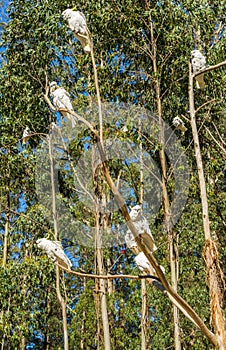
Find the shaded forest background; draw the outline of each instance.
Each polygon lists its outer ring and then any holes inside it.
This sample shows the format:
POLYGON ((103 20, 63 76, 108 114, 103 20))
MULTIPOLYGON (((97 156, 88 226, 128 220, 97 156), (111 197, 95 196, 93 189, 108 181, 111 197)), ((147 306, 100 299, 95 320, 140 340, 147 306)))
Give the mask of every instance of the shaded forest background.
MULTIPOLYGON (((47 203, 40 203, 36 190, 38 148, 50 131, 50 123, 54 121, 61 125, 60 115, 49 108, 43 97, 46 92, 47 82, 56 81, 69 91, 75 112, 84 114, 85 107, 97 102, 93 68, 90 56, 84 53, 80 44, 66 26, 61 15, 62 11, 74 5, 67 1, 37 1, 14 0, 7 5, 7 24, 5 17, 1 23, 0 90, 0 148, 1 164, 0 187, 0 255, 1 268, 0 279, 0 336, 2 349, 63 349, 63 333, 61 308, 57 300, 55 281, 55 267, 42 252, 38 251, 34 241, 42 237, 54 238, 53 226, 47 215, 51 210, 47 203), (33 133, 26 146, 22 146, 22 134, 27 125, 33 133)), ((181 117, 187 128, 185 135, 175 131, 188 160, 190 171, 189 190, 182 214, 174 228, 174 238, 178 249, 175 256, 179 265, 178 292, 195 310, 207 326, 211 329, 210 304, 203 253, 205 242, 203 229, 199 182, 190 121, 188 95, 189 60, 192 50, 198 48, 205 54, 208 66, 214 65, 225 60, 225 6, 224 1, 131 1, 77 1, 75 6, 85 14, 93 43, 102 102, 112 102, 145 107, 153 115, 161 115, 166 124, 173 128, 172 121, 175 116, 181 117)), ((207 189, 211 234, 218 247, 220 264, 225 274, 226 239, 225 92, 226 81, 225 66, 205 74, 206 86, 204 90, 194 89, 197 125, 207 189)), ((62 295, 66 294, 69 349, 104 349, 104 337, 98 301, 98 283, 88 278, 78 278, 66 273, 62 283, 62 295)), ((111 349, 141 349, 141 316, 142 302, 140 281, 115 279, 106 289, 111 345, 111 349)), ((147 284, 146 331, 146 349, 174 349, 174 326, 171 302, 158 290, 147 284)), ((59 193, 71 216, 89 230, 95 226, 95 215, 80 199, 74 189, 73 174, 64 166, 58 173, 59 193)), ((60 229, 59 236, 75 270, 90 273, 97 273, 95 249, 77 242, 78 232, 60 229)), ((151 231, 158 247, 155 256, 166 272, 166 277, 170 281, 170 260, 168 239, 164 224, 164 207, 160 206, 159 212, 153 217, 151 213, 153 202, 144 202, 144 215, 149 219, 151 231)), ((112 266, 115 273, 138 275, 140 270, 134 265, 133 254, 121 241, 112 247, 103 247, 104 273, 109 272, 112 266)), ((128 208, 140 202, 141 183, 138 166, 116 161, 110 164, 111 173, 117 179, 120 173, 130 189, 124 192, 128 208)), ((182 349, 212 349, 210 343, 194 325, 181 314, 179 324, 182 349)), ((115 139, 130 139, 133 144, 140 146, 139 131, 133 120, 127 118, 116 125, 105 126, 106 139, 111 132, 115 139), (120 128, 126 124, 126 135, 120 128)), ((94 142, 89 132, 81 128, 80 134, 70 143, 69 154, 75 165, 94 142)), ((162 173, 158 143, 142 141, 147 150, 162 173)), ((126 232, 125 221, 119 210, 109 218, 109 229, 114 231, 117 226, 126 232)), ((169 196, 173 196, 175 183, 169 166, 165 180, 169 196)))

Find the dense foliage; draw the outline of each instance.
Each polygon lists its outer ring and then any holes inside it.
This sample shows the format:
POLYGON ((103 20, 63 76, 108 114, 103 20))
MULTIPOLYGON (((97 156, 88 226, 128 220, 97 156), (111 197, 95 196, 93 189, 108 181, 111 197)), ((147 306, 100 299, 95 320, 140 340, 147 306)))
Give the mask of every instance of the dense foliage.
MULTIPOLYGON (((63 347, 63 335, 61 310, 56 298, 54 265, 35 246, 36 239, 46 236, 53 239, 53 227, 51 219, 51 201, 40 201, 36 189, 38 176, 49 193, 48 180, 43 173, 37 173, 40 148, 50 130, 50 121, 62 122, 60 116, 49 108, 43 97, 49 82, 56 81, 69 91, 75 110, 88 118, 86 107, 96 100, 96 94, 92 63, 89 55, 85 55, 80 44, 66 26, 61 16, 62 11, 73 5, 69 1, 27 0, 12 0, 7 7, 8 22, 1 24, 0 111, 0 149, 1 165, 0 188, 0 255, 2 263, 0 278, 0 337, 3 349, 59 349, 63 347), (26 145, 22 145, 22 134, 27 125, 33 134, 26 145)), ((225 1, 150 1, 112 0, 92 1, 77 1, 76 5, 86 16, 94 47, 101 97, 103 102, 144 107, 152 116, 158 114, 158 100, 156 94, 156 79, 160 80, 160 97, 163 119, 171 128, 173 116, 182 116, 188 130, 184 136, 175 131, 180 141, 181 150, 186 153, 190 169, 189 193, 182 215, 175 227, 179 249, 179 293, 195 310, 209 327, 210 321, 208 289, 205 280, 205 266, 202 255, 204 243, 199 185, 189 120, 188 91, 188 65, 191 50, 201 47, 210 66, 225 60, 225 1), (156 49, 155 54, 151 32, 152 24, 156 49), (157 72, 153 65, 155 55, 157 72)), ((206 73, 206 88, 202 91, 195 89, 195 101, 196 109, 203 106, 196 114, 207 185, 212 234, 218 245, 222 264, 225 270, 226 212, 225 124, 225 71, 223 67, 206 73)), ((87 201, 76 192, 73 177, 73 170, 69 169, 65 154, 61 150, 58 174, 59 196, 67 209, 67 215, 61 223, 59 237, 76 269, 90 273, 96 272, 93 247, 82 245, 78 238, 82 226, 88 236, 95 226, 94 214, 87 201), (67 224, 72 218, 76 223, 67 224)), ((62 285, 62 294, 66 292, 70 349, 97 349, 98 306, 95 300, 97 286, 94 280, 76 278, 67 274, 62 285)), ((125 280, 114 280, 113 291, 108 296, 109 317, 112 349, 141 349, 140 325, 141 305, 140 282, 125 280)), ((173 327, 171 303, 162 293, 153 287, 148 287, 148 349, 165 349, 173 346, 173 327)), ((137 274, 138 270, 134 265, 132 253, 128 250, 124 254, 122 237, 126 229, 122 215, 114 208, 114 212, 109 221, 109 227, 114 232, 120 230, 118 245, 104 249, 104 262, 106 270, 112 266, 114 274, 119 272, 137 274)), ((157 201, 158 193, 154 189, 144 202, 144 212, 150 221, 151 230, 158 246, 155 256, 165 268, 167 277, 170 281, 169 256, 161 204, 157 214, 151 215, 153 196, 157 201)), ((139 165, 135 162, 127 163, 118 158, 108 162, 114 179, 121 177, 127 185, 122 191, 128 206, 138 203, 140 190, 139 165)), ((120 115, 115 124, 105 122, 105 138, 111 136, 113 141, 129 139, 133 147, 139 147, 140 140, 138 124, 125 113, 120 115), (120 129, 124 124, 127 128, 126 134, 120 129)), ((180 325, 183 349, 211 349, 210 342, 181 314, 180 325)), ((89 151, 95 143, 90 132, 82 126, 76 138, 70 140, 68 153, 76 166, 82 157, 90 157, 89 151)), ((153 140, 156 130, 148 129, 142 140, 143 146, 161 173, 158 154, 159 144, 153 140)), ((167 184, 169 193, 173 196, 175 183, 169 163, 167 184)), ((104 348, 101 329, 100 349, 104 348)), ((88 183, 87 190, 92 193, 92 183, 88 183)), ((71 132, 66 124, 64 135, 71 132)), ((106 189, 107 197, 112 198, 110 191, 106 189)), ((84 175, 92 172, 91 166, 84 175)))

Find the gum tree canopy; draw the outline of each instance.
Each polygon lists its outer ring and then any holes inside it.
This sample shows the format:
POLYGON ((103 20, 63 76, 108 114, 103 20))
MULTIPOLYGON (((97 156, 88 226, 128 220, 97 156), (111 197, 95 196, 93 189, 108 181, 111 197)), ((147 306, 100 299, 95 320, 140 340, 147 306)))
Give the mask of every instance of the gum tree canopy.
MULTIPOLYGON (((225 60, 225 1, 132 1, 128 0, 76 1, 76 10, 84 14, 90 35, 90 52, 86 55, 80 42, 67 25, 61 13, 74 5, 67 1, 29 0, 14 0, 4 3, 7 12, 1 12, 0 89, 0 153, 2 169, 0 179, 0 266, 0 337, 2 349, 66 349, 65 341, 67 337, 69 349, 106 349, 106 342, 109 349, 151 349, 223 349, 224 291, 226 225, 225 110, 225 64, 209 69, 225 60), (140 275, 133 258, 143 249, 142 234, 135 238, 135 246, 125 248, 125 236, 128 231, 123 210, 118 210, 106 179, 106 168, 129 209, 139 204, 147 221, 157 250, 144 252, 147 258, 158 262, 156 271, 159 278, 165 277, 172 287, 192 308, 209 332, 197 327, 172 304, 168 294, 155 287, 152 280, 148 280, 147 291, 141 295, 140 281, 135 279, 92 279, 87 276, 79 277, 68 273, 60 274, 57 285, 55 267, 34 243, 41 238, 60 241, 75 270, 85 274, 115 274, 140 275), (66 117, 68 110, 57 111, 48 90, 52 81, 69 94, 73 113, 85 118, 86 124, 77 118, 73 130, 66 117), (205 88, 198 90, 189 67, 191 53, 197 49, 206 57, 205 88), (186 179, 188 186, 185 193, 177 186, 175 171, 178 159, 171 162, 169 150, 173 152, 179 146, 181 156, 186 155, 190 174, 186 179), (103 134, 105 152, 115 156, 101 165, 97 162, 99 128, 97 101, 97 76, 104 117, 103 134), (208 241, 203 214, 202 184, 206 188, 210 234, 208 241), (44 172, 37 160, 46 141, 48 146, 46 156, 48 173, 44 172), (172 215, 175 195, 178 199, 187 196, 182 208, 177 207, 176 220, 172 215), (147 111, 148 128, 142 131, 142 119, 136 108, 147 111), (60 210, 54 212, 54 202, 63 204, 66 213, 61 221, 60 210), (37 186, 38 176, 42 183, 45 201, 39 199, 37 186), (80 231, 94 245, 84 245, 79 238, 80 231), (83 162, 91 164, 82 173, 77 171, 83 162), (130 147, 123 159, 120 144, 130 147), (29 137, 23 143, 23 132, 28 127, 29 137), (216 295, 212 295, 212 276, 216 285, 216 295), (203 170, 203 178, 200 182, 200 163, 203 170), (98 117, 92 120, 92 107, 98 117), (197 166, 198 149, 202 156, 197 166), (164 273, 157 270, 160 265, 164 267, 164 273), (182 127, 175 125, 175 117, 182 127), (90 182, 84 182, 88 173, 90 182), (146 184, 151 184, 149 193, 146 184), (113 110, 117 112, 111 120, 113 110)), ((182 174, 185 169, 183 163, 177 173, 182 174)))

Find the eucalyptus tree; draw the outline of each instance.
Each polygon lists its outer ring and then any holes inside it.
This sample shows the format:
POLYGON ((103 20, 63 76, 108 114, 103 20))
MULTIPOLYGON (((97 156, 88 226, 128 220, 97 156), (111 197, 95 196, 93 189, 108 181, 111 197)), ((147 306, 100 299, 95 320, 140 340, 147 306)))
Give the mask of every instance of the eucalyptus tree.
MULTIPOLYGON (((164 137, 157 143, 151 143, 146 134, 141 141, 157 165, 165 188, 164 202, 158 213, 151 222, 152 231, 159 247, 155 255, 166 269, 166 276, 170 277, 170 265, 178 292, 197 312, 207 325, 210 313, 205 301, 209 299, 205 283, 205 268, 202 256, 204 242, 197 168, 193 152, 192 135, 189 119, 188 88, 188 64, 192 50, 198 48, 204 51, 208 66, 224 61, 225 43, 224 20, 224 2, 214 1, 182 1, 113 1, 102 1, 76 2, 77 8, 85 14, 93 43, 101 97, 103 102, 124 102, 141 106, 159 117, 160 127, 163 119, 170 127, 175 116, 181 117, 188 129, 183 136, 176 130, 182 146, 181 150, 189 157, 191 175, 188 198, 182 215, 174 228, 167 226, 175 189, 174 170, 164 151, 164 137), (171 264, 174 257, 177 264, 171 264)), ((72 4, 67 1, 56 2, 15 0, 11 2, 9 9, 9 23, 5 26, 2 37, 4 49, 1 72, 0 96, 1 100, 1 147, 4 172, 1 179, 2 226, 4 234, 7 220, 15 227, 9 235, 10 243, 7 259, 16 258, 11 252, 14 241, 18 245, 25 234, 25 244, 48 233, 53 234, 49 223, 44 220, 42 206, 37 205, 34 187, 34 154, 38 145, 49 132, 50 122, 59 120, 59 116, 50 109, 43 98, 50 81, 56 81, 70 92, 75 111, 82 111, 95 100, 94 73, 90 56, 84 54, 81 46, 64 24, 61 13, 72 4), (19 142, 27 125, 33 134, 28 142, 27 149, 22 152, 19 142), (21 214, 21 205, 25 208, 21 214)), ((224 239, 225 160, 224 125, 223 116, 225 108, 223 87, 225 83, 223 68, 207 73, 205 90, 195 95, 198 129, 204 165, 204 173, 208 182, 209 213, 213 232, 219 243, 219 257, 225 256, 224 239)), ((183 348, 206 349, 212 347, 196 327, 181 315, 177 330, 173 325, 170 301, 151 286, 149 290, 149 304, 150 341, 152 348, 159 349, 173 345, 172 337, 173 331, 177 336, 177 350, 183 343, 183 348)), ((116 306, 109 317, 113 348, 118 349, 125 347, 133 349, 140 346, 137 320, 140 308, 139 289, 134 283, 120 283, 116 280, 114 293, 110 297, 109 303, 116 306), (127 318, 123 319, 123 312, 127 318)), ((82 281, 68 281, 68 294, 73 301, 73 289, 81 297, 79 302, 75 300, 72 310, 76 307, 81 318, 81 336, 72 321, 70 345, 85 344, 91 348, 97 346, 88 339, 89 335, 93 336, 95 331, 89 317, 94 314, 94 306, 91 302, 91 292, 82 281), (90 315, 83 312, 89 302, 90 315)), ((68 209, 76 219, 88 227, 94 225, 93 215, 75 191, 71 172, 65 167, 59 170, 59 187, 68 209)), ((118 160, 108 164, 116 179, 122 176, 134 190, 125 192, 127 205, 135 204, 139 199, 140 183, 138 167, 118 160)), ((140 142, 136 121, 125 115, 122 124, 126 124, 126 133, 112 125, 104 125, 104 138, 113 135, 113 139, 131 139, 136 145, 140 142)), ((53 322, 48 312, 49 304, 42 307, 34 300, 35 309, 45 318, 48 330, 44 343, 59 343, 58 333, 54 338, 55 324, 59 333, 61 318, 59 310, 53 322)), ((91 133, 86 130, 70 143, 69 155, 76 163, 90 145, 91 133)), ((25 324, 26 330, 34 330, 32 334, 22 333, 30 342, 39 328, 34 321, 30 327, 30 321, 25 324)), ((37 252, 31 244, 30 251, 30 264, 23 276, 31 271, 37 252)), ((112 225, 121 225, 123 221, 122 214, 113 212, 112 225)), ((95 263, 87 252, 87 261, 82 265, 84 269, 94 269, 95 263)), ((125 269, 133 266, 128 255, 118 267, 125 269)), ((9 294, 4 309, 5 316, 13 310, 9 294)), ((152 208, 154 203, 149 199, 144 205, 147 214, 152 208)), ((48 281, 52 281, 52 271, 49 267, 46 272, 48 281)), ((28 250, 20 251, 21 260, 28 255, 28 250)), ((48 289, 46 281, 40 280, 40 286, 48 289)), ((113 261, 118 258, 117 248, 113 253, 113 261)), ((69 314, 77 322, 80 316, 69 314)), ((51 295, 50 304, 54 302, 55 294, 51 295)), ((103 344, 100 331, 100 349, 103 344)), ((81 252, 85 255, 86 251, 80 246, 81 252)), ((15 323, 11 322, 15 335, 15 323)), ((174 321, 179 319, 174 313, 174 321)))

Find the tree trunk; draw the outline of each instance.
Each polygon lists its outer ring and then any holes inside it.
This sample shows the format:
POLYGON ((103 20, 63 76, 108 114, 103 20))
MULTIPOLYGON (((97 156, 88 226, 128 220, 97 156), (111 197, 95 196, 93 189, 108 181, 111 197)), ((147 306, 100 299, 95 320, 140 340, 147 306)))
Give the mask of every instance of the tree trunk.
MULTIPOLYGON (((92 166, 93 174, 94 190, 96 197, 96 210, 95 214, 96 232, 96 236, 95 247, 96 251, 97 267, 99 274, 104 275, 105 271, 103 257, 103 248, 102 239, 104 231, 107 227, 108 221, 106 211, 106 195, 103 188, 103 176, 101 170, 101 166, 98 166, 96 155, 95 149, 93 146, 92 151, 93 159, 92 166)), ((107 307, 107 285, 106 280, 100 279, 99 282, 99 290, 101 309, 102 321, 104 338, 105 350, 111 350, 109 323, 107 307)))
MULTIPOLYGON (((177 288, 178 274, 179 271, 178 266, 178 256, 177 245, 175 241, 173 236, 170 240, 169 244, 170 256, 171 279, 172 288, 177 292, 177 288)), ((173 309, 174 329, 174 338, 175 350, 181 350, 180 330, 179 325, 179 311, 177 307, 173 303, 173 309)))
MULTIPOLYGON (((81 333, 80 348, 81 350, 85 349, 85 330, 86 332, 85 327, 85 321, 84 321, 86 317, 86 310, 84 309, 82 314, 83 318, 81 328, 81 333)), ((83 285, 83 289, 85 292, 86 284, 86 279, 84 276, 83 285)))
POLYGON ((142 303, 141 322, 141 333, 142 339, 141 346, 141 350, 147 350, 147 299, 148 301, 147 294, 146 285, 146 281, 143 279, 141 282, 142 299, 142 303))
MULTIPOLYGON (((47 325, 46 329, 45 327, 44 339, 43 346, 44 350, 50 350, 50 339, 49 330, 49 326, 47 325)), ((51 305, 49 297, 50 289, 51 291, 51 285, 47 290, 47 292, 45 296, 45 299, 47 311, 47 320, 52 311, 51 309, 51 305)))
MULTIPOLYGON (((105 350, 109 350, 111 349, 110 342, 110 336, 109 325, 107 307, 107 295, 106 297, 107 289, 106 280, 99 279, 99 291, 101 307, 102 321, 104 337, 105 350)), ((102 234, 101 229, 99 223, 99 219, 101 219, 99 213, 96 213, 96 227, 97 245, 96 252, 97 256, 97 260, 98 270, 99 274, 104 275, 105 273, 104 265, 103 260, 102 239, 102 234)))
MULTIPOLYGON (((159 119, 159 140, 162 147, 159 152, 159 156, 161 165, 162 175, 162 184, 163 202, 163 206, 165 221, 165 228, 167 232, 169 249, 169 253, 171 276, 171 281, 172 287, 177 293, 177 268, 178 256, 174 256, 177 251, 177 247, 175 246, 175 242, 173 228, 171 224, 171 211, 170 206, 169 197, 166 184, 167 178, 167 164, 165 154, 165 145, 164 126, 162 116, 162 110, 160 92, 160 82, 158 78, 158 70, 156 56, 157 53, 156 40, 154 36, 153 24, 150 20, 151 26, 151 32, 152 54, 153 69, 156 76, 155 85, 156 96, 157 104, 157 108, 159 119)), ((179 311, 177 307, 173 304, 174 335, 174 340, 175 350, 181 350, 180 330, 179 325, 179 311)))
MULTIPOLYGON (((108 295, 113 295, 114 291, 114 285, 113 280, 107 280, 107 285, 108 295)), ((108 256, 107 261, 107 270, 108 272, 111 267, 112 265, 112 261, 108 256)))
POLYGON ((4 239, 3 256, 2 266, 5 267, 6 267, 7 258, 8 246, 8 240, 10 224, 10 194, 8 190, 7 195, 7 210, 5 226, 4 239))
MULTIPOLYGON (((8 245, 8 240, 10 225, 10 194, 8 190, 7 195, 7 211, 6 218, 4 235, 3 252, 2 267, 5 268, 6 266, 7 261, 8 245)), ((1 310, 0 315, 0 324, 3 325, 4 319, 4 310, 1 310)), ((4 348, 4 344, 6 336, 6 335, 4 332, 2 339, 2 344, 1 349, 3 350, 4 348)))
MULTIPOLYGON (((96 312, 97 322, 97 330, 96 334, 97 344, 97 350, 101 349, 100 348, 101 330, 101 313, 99 295, 99 280, 97 279, 95 279, 95 283, 94 298, 96 312)), ((97 274, 98 273, 97 268, 97 262, 96 251, 95 254, 95 274, 97 274)))
POLYGON ((220 265, 219 256, 216 244, 211 237, 208 207, 208 203, 202 158, 196 122, 196 115, 194 99, 193 82, 193 76, 191 66, 189 63, 189 85, 188 89, 189 97, 189 105, 193 138, 194 142, 195 154, 197 166, 200 188, 200 193, 202 208, 202 212, 203 224, 205 239, 204 255, 206 266, 206 279, 209 287, 210 301, 211 321, 213 325, 215 333, 218 339, 219 349, 221 350, 226 349, 226 340, 225 321, 222 308, 224 295, 224 277, 220 265))
MULTIPOLYGON (((50 167, 51 179, 52 201, 52 209, 54 225, 54 239, 58 241, 58 220, 56 204, 56 195, 54 177, 54 162, 53 157, 52 140, 52 136, 50 135, 48 140, 49 142, 49 153, 50 167)), ((64 350, 69 350, 68 339, 67 315, 66 310, 66 303, 63 298, 61 294, 60 287, 60 270, 59 266, 56 266, 56 291, 58 300, 61 306, 62 312, 63 325, 64 345, 64 350)))
MULTIPOLYGON (((142 279, 141 284, 142 305, 141 316, 141 350, 146 350, 147 348, 147 298, 146 281, 142 279)), ((141 205, 143 204, 144 196, 144 187, 143 156, 143 149, 141 137, 141 120, 139 119, 139 140, 140 160, 139 158, 140 164, 140 186, 139 197, 139 201, 141 205)))

